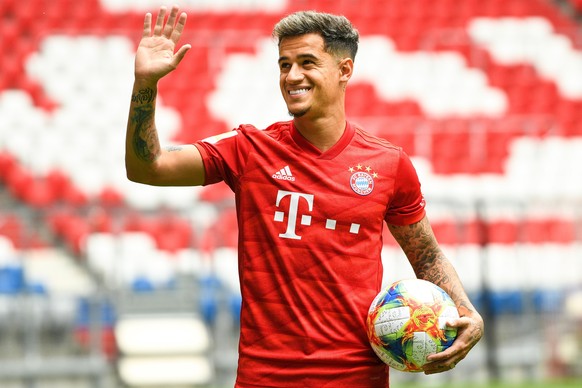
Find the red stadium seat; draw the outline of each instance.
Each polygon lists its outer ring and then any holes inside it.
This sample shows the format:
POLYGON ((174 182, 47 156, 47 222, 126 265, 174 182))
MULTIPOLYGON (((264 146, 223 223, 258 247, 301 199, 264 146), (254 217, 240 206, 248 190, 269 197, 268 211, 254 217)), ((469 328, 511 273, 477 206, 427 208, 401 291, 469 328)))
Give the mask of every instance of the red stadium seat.
POLYGON ((577 225, 573 219, 565 219, 553 218, 548 221, 548 227, 549 241, 562 244, 570 244, 575 242, 579 240, 578 237, 577 225))
POLYGON ((435 235, 440 244, 449 245, 455 245, 460 242, 459 233, 459 227, 458 223, 454 220, 439 220, 441 221, 432 222, 432 227, 435 235))
POLYGON ((27 189, 34 181, 34 177, 31 172, 19 165, 14 165, 12 169, 8 173, 6 177, 6 184, 10 193, 12 194, 12 196, 20 200, 24 200, 24 194, 27 189))
POLYGON ((111 186, 105 186, 99 195, 99 200, 101 205, 108 208, 120 207, 124 205, 124 197, 115 187, 111 186))
POLYGON ((58 199, 57 193, 54 191, 52 186, 44 179, 35 179, 23 188, 23 194, 22 192, 23 199, 27 204, 37 209, 45 209, 55 204, 58 199))
POLYGON ((488 222, 487 227, 486 242, 489 244, 512 244, 520 241, 520 233, 518 224, 515 220, 507 219, 500 219, 496 220, 492 220, 488 222))
POLYGON ((80 189, 73 185, 70 185, 63 194, 63 201, 66 203, 75 207, 84 207, 89 203, 89 199, 87 194, 86 194, 80 189))
POLYGON ((93 207, 87 217, 88 226, 91 233, 115 233, 116 231, 115 222, 112 215, 105 209, 100 207, 93 207))
POLYGON ((10 153, 5 150, 0 150, 0 182, 6 182, 6 180, 10 174, 13 168, 15 168, 18 164, 17 159, 10 153))
POLYGON ((530 219, 524 221, 522 225, 522 237, 524 242, 533 243, 538 243, 548 242, 550 235, 550 222, 546 219, 530 219))
POLYGON ((154 237, 158 249, 173 252, 192 247, 193 241, 193 230, 190 223, 186 220, 179 217, 173 214, 162 214, 155 222, 156 233, 151 237, 154 237))
POLYGON ((22 221, 17 215, 13 214, 0 214, 0 235, 7 237, 12 243, 15 248, 19 249, 25 246, 25 242, 26 236, 25 226, 22 221))
POLYGON ((69 177, 66 173, 62 171, 57 169, 53 169, 45 176, 45 180, 57 197, 57 198, 61 200, 65 198, 72 185, 71 181, 69 177))

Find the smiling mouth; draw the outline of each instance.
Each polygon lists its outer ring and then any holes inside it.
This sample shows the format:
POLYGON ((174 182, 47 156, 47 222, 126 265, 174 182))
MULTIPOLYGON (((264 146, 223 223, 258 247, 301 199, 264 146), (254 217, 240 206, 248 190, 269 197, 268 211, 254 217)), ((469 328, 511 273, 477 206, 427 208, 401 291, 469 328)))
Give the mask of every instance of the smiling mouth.
POLYGON ((292 96, 294 96, 306 93, 311 89, 309 88, 301 88, 303 89, 291 90, 290 89, 289 94, 292 96))

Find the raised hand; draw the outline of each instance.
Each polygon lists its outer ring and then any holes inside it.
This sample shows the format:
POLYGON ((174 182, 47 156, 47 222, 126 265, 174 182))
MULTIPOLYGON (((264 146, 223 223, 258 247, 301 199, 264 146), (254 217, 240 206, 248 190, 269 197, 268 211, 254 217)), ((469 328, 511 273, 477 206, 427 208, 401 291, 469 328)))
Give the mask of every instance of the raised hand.
POLYGON ((148 12, 145 16, 142 38, 138 47, 135 59, 135 74, 136 80, 140 80, 148 82, 156 82, 161 78, 176 68, 191 47, 188 43, 184 45, 175 53, 176 46, 183 32, 186 21, 187 15, 183 12, 178 15, 179 11, 179 7, 173 6, 166 22, 164 22, 167 11, 166 7, 161 7, 152 30, 152 14, 148 12))

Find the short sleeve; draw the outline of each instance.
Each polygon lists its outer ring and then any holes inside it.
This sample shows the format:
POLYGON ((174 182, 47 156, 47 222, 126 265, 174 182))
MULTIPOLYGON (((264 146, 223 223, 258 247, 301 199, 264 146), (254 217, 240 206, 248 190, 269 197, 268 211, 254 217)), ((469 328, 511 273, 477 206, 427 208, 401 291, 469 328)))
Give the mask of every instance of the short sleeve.
POLYGON ((245 138, 240 127, 231 131, 204 139, 199 141, 194 144, 200 152, 204 164, 205 172, 205 178, 204 185, 207 185, 223 181, 234 191, 236 181, 240 175, 246 161, 246 155, 247 155, 245 138))
POLYGON ((425 215, 425 201, 421 191, 421 186, 415 169, 410 159, 406 153, 401 150, 394 186, 394 192, 384 219, 388 224, 399 225, 407 225, 415 223, 421 220, 425 215))

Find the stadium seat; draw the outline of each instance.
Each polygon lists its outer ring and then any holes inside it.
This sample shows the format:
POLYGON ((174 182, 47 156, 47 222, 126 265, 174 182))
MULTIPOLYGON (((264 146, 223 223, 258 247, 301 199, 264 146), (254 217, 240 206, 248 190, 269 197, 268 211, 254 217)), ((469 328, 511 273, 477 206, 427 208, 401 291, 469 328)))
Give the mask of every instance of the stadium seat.
POLYGON ((57 193, 53 190, 53 186, 50 183, 43 179, 35 179, 23 189, 23 200, 34 209, 43 209, 48 208, 56 203, 58 199, 57 193))
POLYGON ((208 360, 199 356, 169 356, 165 355, 160 357, 125 357, 120 359, 118 363, 118 371, 121 379, 127 387, 157 387, 169 384, 171 386, 196 386, 208 384, 213 376, 212 368, 208 360))
POLYGON ((147 278, 142 276, 138 276, 132 281, 130 286, 132 291, 140 293, 149 292, 153 292, 156 288, 151 281, 147 278))
POLYGON ((459 229, 459 223, 455 220, 439 220, 432 223, 432 227, 436 237, 440 244, 449 245, 455 245, 460 242, 459 229))
POLYGON ((19 294, 25 290, 25 282, 24 271, 20 263, 15 263, 13 264, 7 265, 0 267, 0 294, 9 295, 13 296, 19 294))
POLYGON ((124 196, 120 193, 118 189, 112 185, 106 185, 101 191, 98 197, 101 205, 107 209, 118 208, 122 207, 125 203, 124 200, 124 196))
POLYGON ((492 244, 512 244, 521 240, 520 234, 519 227, 518 223, 516 219, 497 219, 495 220, 490 220, 487 224, 487 243, 492 244))
POLYGON ((26 243, 27 233, 25 224, 17 214, 6 213, 4 214, 0 214, 0 236, 2 236, 4 241, 3 245, 7 256, 12 252, 6 244, 6 240, 10 241, 11 246, 15 249, 20 249, 26 247, 26 243))
POLYGON ((403 252, 399 246, 384 245, 381 254, 384 272, 382 282, 382 287, 385 287, 398 280, 405 279, 414 278, 415 276, 414 272, 411 266, 403 252))
POLYGON ((237 249, 232 247, 222 247, 214 250, 211 257, 213 270, 222 285, 231 293, 240 293, 240 288, 238 272, 238 256, 237 249))
POLYGON ((98 300, 97 298, 85 297, 77 299, 77 306, 74 331, 75 339, 80 346, 85 349, 91 349, 95 340, 100 345, 101 349, 93 349, 101 352, 110 360, 116 359, 118 350, 114 333, 114 325, 118 318, 115 308, 111 302, 106 300, 98 300))
POLYGON ((213 374, 210 361, 206 355, 210 345, 210 333, 204 324, 198 317, 186 315, 160 315, 129 315, 120 317, 115 327, 115 334, 121 355, 118 368, 120 378, 126 386, 133 387, 158 386, 195 386, 208 384, 211 380, 213 374))
POLYGON ((483 277, 483 266, 484 256, 479 245, 469 243, 455 246, 445 246, 445 253, 453 264, 463 282, 464 288, 469 295, 473 295, 477 294, 482 290, 484 278, 483 277))
MULTIPOLYGON (((81 297, 86 297, 92 294, 96 289, 95 283, 91 275, 77 264, 73 259, 57 249, 51 248, 46 248, 27 253, 23 262, 23 267, 27 284, 39 284, 43 286, 47 294, 53 298, 61 297, 64 301, 63 304, 66 305, 71 301, 81 297)), ((58 311, 65 311, 69 307, 61 305, 65 308, 58 311)))

